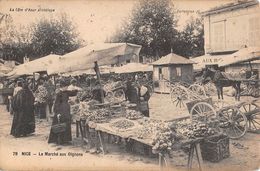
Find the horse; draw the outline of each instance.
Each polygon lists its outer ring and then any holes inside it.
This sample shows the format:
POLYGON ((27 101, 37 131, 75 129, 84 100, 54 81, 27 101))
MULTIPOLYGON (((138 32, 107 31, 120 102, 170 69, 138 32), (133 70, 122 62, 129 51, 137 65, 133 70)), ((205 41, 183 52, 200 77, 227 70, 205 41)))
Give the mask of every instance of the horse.
POLYGON ((240 101, 240 94, 241 90, 240 85, 241 85, 241 81, 232 80, 227 78, 222 72, 218 70, 212 70, 214 69, 205 68, 202 75, 203 81, 207 81, 207 78, 211 78, 210 79, 214 84, 217 90, 218 95, 218 99, 220 99, 220 95, 223 101, 223 87, 228 87, 232 86, 235 90, 235 99, 236 101, 240 101))

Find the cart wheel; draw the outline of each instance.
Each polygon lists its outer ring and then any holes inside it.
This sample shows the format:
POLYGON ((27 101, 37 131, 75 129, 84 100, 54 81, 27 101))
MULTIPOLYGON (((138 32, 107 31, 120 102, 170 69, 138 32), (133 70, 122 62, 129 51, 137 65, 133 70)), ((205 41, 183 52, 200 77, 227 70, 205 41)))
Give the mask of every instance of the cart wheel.
POLYGON ((247 123, 248 129, 248 131, 258 133, 260 132, 260 107, 254 103, 244 103, 246 104, 242 104, 239 109, 246 117, 248 121, 247 123))
POLYGON ((239 110, 237 107, 225 107, 227 108, 223 108, 218 112, 219 126, 223 131, 226 134, 232 139, 238 139, 245 135, 245 134, 247 130, 247 119, 245 115, 241 112, 239 110))
POLYGON ((119 100, 122 101, 125 99, 125 94, 123 90, 121 89, 119 89, 114 92, 114 97, 119 100))
POLYGON ((206 98, 207 96, 206 95, 205 88, 202 86, 198 84, 191 84, 193 85, 189 86, 189 89, 194 93, 202 97, 206 98))
POLYGON ((196 103, 191 109, 190 112, 191 116, 191 120, 196 120, 204 122, 212 121, 210 120, 216 119, 217 114, 215 110, 212 105, 209 104, 205 102, 198 102, 200 103, 196 103))
POLYGON ((179 105, 180 109, 183 105, 184 107, 184 101, 188 100, 189 98, 189 97, 188 93, 186 89, 181 87, 182 86, 175 86, 177 87, 173 87, 171 91, 171 99, 174 105, 175 104, 177 108, 179 105))

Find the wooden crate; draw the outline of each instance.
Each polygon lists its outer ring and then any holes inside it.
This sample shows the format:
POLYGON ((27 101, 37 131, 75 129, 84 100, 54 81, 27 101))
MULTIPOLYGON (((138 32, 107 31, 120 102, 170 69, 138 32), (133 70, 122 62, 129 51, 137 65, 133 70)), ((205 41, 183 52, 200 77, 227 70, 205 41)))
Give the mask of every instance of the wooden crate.
POLYGON ((210 138, 206 139, 200 144, 201 148, 201 151, 203 160, 206 160, 212 162, 218 162, 230 156, 229 141, 229 140, 228 136, 224 135, 217 135, 219 136, 214 136, 210 138))

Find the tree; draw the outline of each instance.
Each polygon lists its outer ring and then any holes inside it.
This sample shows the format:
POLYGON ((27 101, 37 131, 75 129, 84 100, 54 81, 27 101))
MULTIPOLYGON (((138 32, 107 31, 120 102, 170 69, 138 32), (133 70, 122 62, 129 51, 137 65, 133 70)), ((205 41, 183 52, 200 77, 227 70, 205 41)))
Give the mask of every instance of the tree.
POLYGON ((29 56, 35 57, 39 57, 48 55, 52 53, 60 55, 64 55, 66 53, 73 51, 77 49, 81 46, 82 40, 80 39, 75 27, 73 23, 68 17, 66 14, 60 14, 62 15, 58 18, 47 19, 43 18, 38 22, 33 24, 33 32, 32 41, 33 53, 29 56))
POLYGON ((175 38, 177 34, 177 29, 176 31, 175 27, 177 23, 177 20, 174 15, 173 8, 172 4, 171 4, 170 0, 163 0, 159 1, 155 0, 142 0, 137 4, 136 4, 132 13, 132 17, 128 20, 125 21, 123 26, 112 38, 112 42, 127 42, 142 45, 142 49, 140 53, 142 55, 153 57, 157 57, 165 55, 170 52, 172 46, 173 46, 175 38))
POLYGON ((177 48, 175 49, 177 54, 181 55, 185 57, 192 57, 204 55, 204 34, 203 23, 201 18, 197 18, 195 19, 192 17, 188 22, 186 26, 184 27, 183 31, 179 32, 177 39, 176 46, 177 48))
POLYGON ((29 50, 28 47, 30 43, 30 32, 28 28, 21 26, 19 27, 14 25, 13 20, 13 19, 10 14, 5 14, 1 13, 0 16, 0 46, 2 50, 1 57, 5 60, 15 60, 19 62, 23 62, 23 57, 27 54, 29 50))

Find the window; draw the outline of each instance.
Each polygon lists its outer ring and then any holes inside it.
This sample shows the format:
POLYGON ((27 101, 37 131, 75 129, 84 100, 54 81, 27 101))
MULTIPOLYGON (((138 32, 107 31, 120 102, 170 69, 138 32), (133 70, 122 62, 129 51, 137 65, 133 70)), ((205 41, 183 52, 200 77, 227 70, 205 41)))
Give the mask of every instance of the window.
POLYGON ((162 79, 162 68, 159 68, 159 73, 158 71, 159 75, 159 79, 162 79))
POLYGON ((177 77, 181 77, 181 67, 176 67, 176 71, 177 75, 176 73, 177 77))
POLYGON ((224 50, 225 46, 225 22, 223 21, 219 21, 221 22, 213 23, 212 27, 213 25, 213 38, 211 42, 213 46, 213 50, 216 51, 220 51, 224 50))
POLYGON ((126 60, 126 63, 130 63, 130 60, 126 60))

